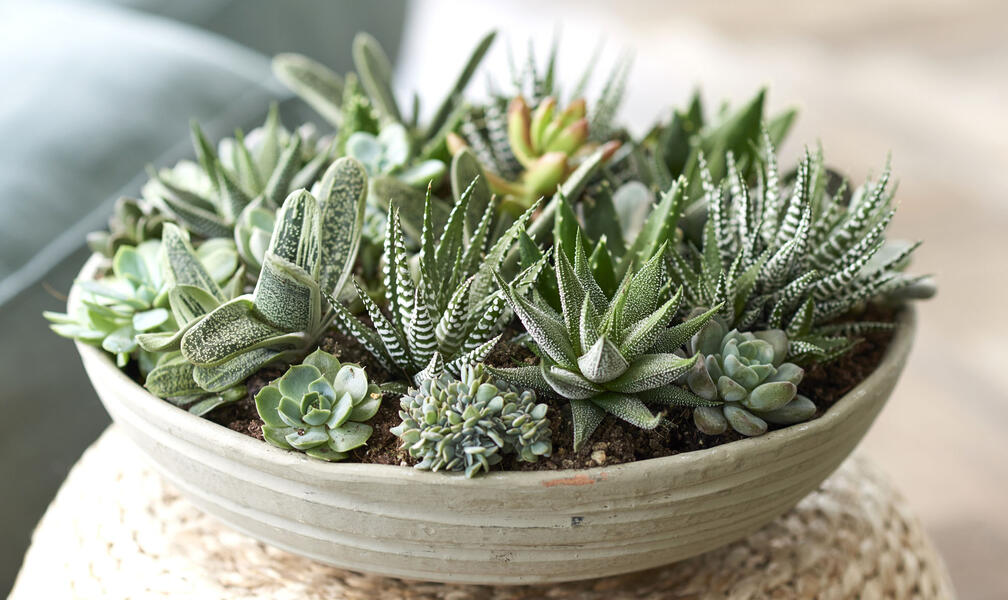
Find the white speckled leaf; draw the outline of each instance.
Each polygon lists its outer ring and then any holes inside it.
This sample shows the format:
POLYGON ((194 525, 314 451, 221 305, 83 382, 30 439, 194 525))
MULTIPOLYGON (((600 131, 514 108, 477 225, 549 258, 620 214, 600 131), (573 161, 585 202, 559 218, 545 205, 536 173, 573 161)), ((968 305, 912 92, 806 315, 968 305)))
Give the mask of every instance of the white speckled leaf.
POLYGON ((282 332, 311 332, 317 328, 321 320, 321 294, 318 286, 309 274, 295 265, 268 251, 264 257, 262 269, 253 294, 253 302, 258 315, 282 332))
POLYGON ((359 247, 367 194, 367 176, 364 167, 354 159, 343 158, 334 162, 323 175, 319 196, 321 215, 320 227, 321 267, 318 280, 321 289, 337 297, 349 278, 359 247))
POLYGON ((605 416, 605 411, 589 400, 571 400, 572 417, 574 428, 574 450, 578 451, 585 442, 594 432, 605 416))
POLYGON ((183 231, 173 224, 167 223, 163 226, 162 241, 162 246, 164 254, 164 265, 171 274, 176 284, 193 286, 201 289, 209 293, 220 302, 224 302, 226 298, 220 288, 198 259, 196 254, 183 231))
POLYGON ((296 346, 299 335, 286 336, 284 332, 270 325, 257 317, 251 295, 244 295, 225 303, 210 313, 187 331, 182 340, 181 349, 186 358, 195 364, 202 365, 217 365, 243 352, 275 343, 277 348, 288 348, 296 346))
POLYGON ((653 414, 638 398, 620 394, 610 393, 595 397, 590 401, 595 405, 618 418, 643 429, 654 429, 661 421, 661 416, 653 414))
POLYGON ((320 258, 320 215, 319 202, 306 190, 297 190, 290 194, 277 214, 273 232, 267 253, 271 252, 287 261, 296 265, 313 277, 317 274, 320 258))
POLYGON ((606 386, 609 390, 622 393, 632 394, 670 384, 692 367, 698 357, 682 358, 673 354, 646 354, 637 358, 623 375, 606 386))
POLYGON ((197 384, 207 391, 212 392, 222 391, 233 385, 242 381, 272 361, 280 358, 283 352, 267 348, 259 348, 239 355, 221 364, 212 366, 195 366, 193 370, 193 377, 197 384))
POLYGON ((272 65, 273 72, 277 78, 333 125, 338 127, 342 122, 341 102, 344 88, 342 78, 327 67, 303 55, 285 52, 274 57, 272 65))

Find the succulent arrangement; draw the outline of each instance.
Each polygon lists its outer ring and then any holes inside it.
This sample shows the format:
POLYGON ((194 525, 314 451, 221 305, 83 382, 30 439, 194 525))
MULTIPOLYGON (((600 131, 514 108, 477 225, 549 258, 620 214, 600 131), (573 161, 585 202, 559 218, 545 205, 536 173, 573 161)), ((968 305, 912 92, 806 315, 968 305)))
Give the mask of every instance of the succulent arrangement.
POLYGON ((273 105, 261 127, 213 142, 197 123, 191 126, 195 158, 151 171, 137 198, 119 199, 106 231, 88 236, 98 271, 75 283, 66 313, 45 313, 57 333, 103 349, 154 394, 202 416, 251 396, 267 443, 317 459, 337 462, 373 440, 397 439, 393 460, 424 470, 458 472, 470 477, 509 465, 585 457, 606 420, 628 437, 658 440, 673 428, 687 426, 711 437, 733 432, 749 437, 816 417, 825 407, 801 391, 806 370, 858 351, 860 338, 894 329, 893 311, 903 302, 933 295, 931 279, 905 273, 916 245, 885 238, 895 204, 890 168, 856 188, 825 163, 822 150, 805 151, 793 170, 781 170, 775 148, 785 139, 796 113, 765 114, 765 90, 739 106, 707 114, 698 96, 637 137, 617 121, 631 60, 619 56, 594 93, 590 84, 598 53, 575 85, 562 87, 555 42, 542 65, 532 51, 502 87, 492 78, 484 100, 466 93, 495 37, 493 31, 479 40, 442 102, 423 120, 417 95, 408 113, 399 105, 389 58, 374 39, 362 33, 353 43, 354 72, 339 74, 303 55, 281 54, 273 62, 275 75, 318 113, 322 121, 287 129, 273 105), (398 398, 398 414, 382 405, 383 396, 398 398))

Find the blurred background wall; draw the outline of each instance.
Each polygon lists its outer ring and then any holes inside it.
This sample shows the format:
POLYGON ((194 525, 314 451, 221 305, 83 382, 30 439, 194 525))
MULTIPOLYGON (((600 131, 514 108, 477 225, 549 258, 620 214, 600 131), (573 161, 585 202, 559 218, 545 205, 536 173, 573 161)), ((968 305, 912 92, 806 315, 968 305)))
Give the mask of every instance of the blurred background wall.
MULTIPOLYGON (((303 51, 344 72, 353 31, 364 28, 377 36, 398 62, 400 90, 440 94, 479 35, 492 26, 503 31, 487 65, 507 71, 507 44, 520 59, 530 39, 543 56, 556 30, 561 36, 562 77, 576 78, 599 39, 607 42, 599 65, 605 70, 621 50, 632 50, 636 56, 623 117, 637 132, 669 105, 682 105, 697 86, 712 109, 723 99, 740 101, 767 84, 771 109, 798 106, 801 115, 782 153, 790 161, 807 145, 822 143, 828 161, 858 179, 881 169, 890 150, 901 190, 894 235, 924 240, 914 271, 936 273, 940 296, 921 306, 918 342, 903 381, 861 448, 886 469, 921 515, 943 552, 962 598, 1003 598, 1008 582, 1003 556, 1008 555, 1008 444, 1000 427, 1008 420, 1008 388, 1001 365, 1008 363, 1005 267, 1000 261, 1008 254, 1008 116, 1003 107, 1008 94, 1008 4, 1001 1, 912 0, 809 3, 798 0, 702 3, 661 0, 550 0, 366 2, 311 0, 97 0, 62 3, 0 0, 0 131, 6 132, 0 150, 0 407, 8 425, 0 439, 0 478, 17 491, 0 495, 0 594, 9 586, 33 525, 73 461, 108 422, 70 345, 49 333, 39 311, 57 308, 84 256, 83 233, 101 226, 116 195, 137 192, 146 163, 166 164, 188 153, 188 117, 198 117, 216 136, 261 120, 267 100, 288 98, 268 72, 268 54, 288 50, 303 51)), ((307 117, 301 106, 282 104, 288 124, 307 117)), ((478 77, 471 91, 484 89, 478 77)))

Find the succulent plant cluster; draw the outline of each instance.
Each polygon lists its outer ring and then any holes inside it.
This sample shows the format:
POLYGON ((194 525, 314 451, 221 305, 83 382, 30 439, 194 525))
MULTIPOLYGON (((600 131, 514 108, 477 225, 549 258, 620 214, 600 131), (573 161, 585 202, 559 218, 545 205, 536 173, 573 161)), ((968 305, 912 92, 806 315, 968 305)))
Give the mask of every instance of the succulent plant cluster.
MULTIPOLYGON (((343 328, 353 336, 387 368, 417 380, 437 353, 450 374, 458 376, 463 366, 483 361, 497 342, 508 320, 504 298, 493 280, 509 250, 532 213, 531 209, 517 220, 489 247, 490 230, 495 211, 494 202, 488 203, 471 237, 465 234, 465 218, 477 181, 473 181, 455 204, 437 243, 434 236, 430 195, 426 198, 421 245, 417 258, 417 279, 411 272, 398 211, 390 208, 389 222, 384 247, 384 282, 385 312, 359 287, 358 292, 372 323, 372 330, 346 309, 337 306, 337 315, 343 328)), ((546 261, 541 259, 517 274, 513 281, 520 289, 529 289, 546 261)))
POLYGON ((722 305, 721 316, 740 331, 769 328, 784 329, 790 339, 788 359, 827 361, 847 352, 855 342, 848 335, 893 326, 889 323, 858 321, 837 325, 831 322, 873 298, 906 295, 926 298, 934 292, 927 277, 911 276, 902 273, 916 244, 886 250, 885 232, 894 214, 888 166, 878 179, 858 188, 848 200, 845 195, 846 183, 831 191, 821 153, 804 153, 789 194, 781 187, 776 158, 768 131, 764 133, 764 162, 755 189, 750 188, 730 153, 726 157, 727 177, 717 186, 701 158, 701 173, 708 216, 699 248, 687 243, 686 252, 669 254, 669 266, 693 306, 722 305))
MULTIPOLYGON (((309 187, 317 180, 332 159, 332 143, 318 138, 311 125, 292 132, 287 131, 280 122, 276 106, 271 109, 264 125, 245 135, 238 131, 235 138, 225 138, 214 149, 197 123, 192 124, 193 143, 198 162, 183 160, 170 169, 150 170, 151 178, 143 188, 143 199, 173 221, 203 238, 232 237, 237 223, 242 220, 242 212, 250 207, 277 209, 292 190, 309 187)), ((248 259, 247 251, 245 247, 241 255, 248 259)))
POLYGON ((280 448, 299 450, 314 458, 329 461, 338 461, 347 457, 350 451, 365 444, 374 430, 367 423, 380 409, 382 393, 377 385, 369 382, 363 368, 357 365, 341 364, 332 354, 317 350, 305 358, 302 364, 292 366, 278 379, 260 390, 255 397, 256 410, 263 421, 263 435, 268 442, 280 448))
POLYGON ((518 388, 495 378, 480 365, 472 366, 466 365, 457 380, 443 371, 422 381, 419 386, 402 396, 400 414, 403 422, 391 431, 402 440, 402 448, 419 461, 414 466, 420 470, 443 471, 464 471, 466 477, 472 477, 501 462, 504 456, 513 453, 522 461, 535 462, 542 456, 551 456, 552 445, 546 404, 536 402, 536 395, 532 390, 518 388))
POLYGON ((756 436, 765 433, 769 423, 787 425, 807 420, 815 414, 816 408, 809 398, 797 394, 797 386, 804 375, 804 370, 795 364, 783 361, 788 351, 788 336, 779 329, 745 332, 734 329, 728 331, 718 320, 712 320, 692 337, 689 347, 699 359, 687 376, 688 387, 697 395, 707 400, 720 402, 719 406, 703 406, 694 409, 694 420, 698 428, 705 433, 715 435, 725 432, 729 426, 741 435, 756 436))
POLYGON ((191 126, 195 158, 155 170, 137 198, 119 199, 107 231, 90 235, 87 241, 103 262, 96 277, 76 282, 66 314, 45 313, 56 332, 110 352, 121 367, 134 360, 147 390, 201 416, 248 394, 246 379, 271 365, 286 368, 284 375, 257 393, 256 404, 268 443, 327 461, 341 460, 368 441, 383 392, 400 394, 401 422, 390 430, 401 439, 401 453, 421 469, 483 474, 511 454, 532 463, 553 453, 553 431, 573 424, 573 450, 583 456, 593 434, 609 416, 650 431, 689 415, 700 432, 753 436, 816 416, 816 403, 799 392, 805 367, 849 353, 862 335, 895 326, 865 307, 927 297, 935 291, 927 278, 904 274, 915 245, 885 239, 895 206, 889 169, 852 191, 818 151, 805 153, 792 173, 780 170, 774 148, 789 131, 795 112, 767 115, 764 90, 737 108, 706 114, 698 95, 638 140, 617 121, 631 60, 621 55, 594 93, 589 83, 600 57, 596 52, 577 84, 562 88, 555 42, 542 66, 531 51, 503 87, 492 81, 486 101, 466 97, 466 90, 494 40, 493 31, 480 39, 440 104, 423 120, 416 96, 408 115, 398 101, 389 58, 374 39, 362 33, 353 42, 354 72, 339 74, 304 56, 284 53, 273 60, 274 73, 324 120, 288 130, 273 106, 261 127, 213 143, 197 123, 191 126), (333 342, 362 364, 345 364, 317 347, 333 342))
POLYGON ((577 451, 592 434, 607 413, 644 429, 654 429, 661 421, 661 415, 652 413, 644 402, 695 406, 704 402, 672 383, 694 365, 697 357, 685 358, 675 354, 680 346, 711 317, 710 312, 670 328, 682 299, 682 291, 671 294, 664 275, 665 245, 636 272, 628 271, 612 298, 606 295, 592 273, 578 237, 572 263, 562 245, 554 248, 556 276, 562 310, 559 314, 544 301, 531 301, 511 285, 500 282, 509 304, 536 345, 541 359, 539 365, 492 370, 495 374, 515 384, 554 393, 570 401, 574 425, 574 447, 577 451))

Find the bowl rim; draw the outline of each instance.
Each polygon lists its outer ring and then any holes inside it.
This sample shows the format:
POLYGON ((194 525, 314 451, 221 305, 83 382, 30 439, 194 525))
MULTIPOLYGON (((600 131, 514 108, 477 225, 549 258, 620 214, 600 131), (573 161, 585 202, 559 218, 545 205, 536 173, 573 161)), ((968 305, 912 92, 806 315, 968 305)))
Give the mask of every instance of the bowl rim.
MULTIPOLYGON (((240 453, 248 464, 270 463, 277 468, 295 468, 301 476, 317 477, 322 480, 343 476, 350 478, 369 477, 418 480, 461 488, 477 486, 515 487, 589 484, 618 475, 628 477, 645 477, 658 471, 691 470, 701 463, 730 461, 757 450, 764 451, 769 447, 784 447, 791 441, 828 433, 873 395, 866 392, 892 372, 900 373, 910 351, 916 328, 916 310, 911 303, 906 303, 897 315, 894 335, 882 359, 873 371, 817 418, 806 422, 774 430, 758 437, 746 438, 707 448, 613 465, 574 469, 523 471, 492 471, 470 479, 458 473, 420 471, 410 466, 369 463, 327 462, 313 459, 302 453, 281 449, 193 414, 153 395, 116 366, 109 355, 99 348, 77 341, 76 345, 96 392, 99 384, 110 379, 120 387, 124 387, 131 398, 144 403, 143 409, 157 418, 161 429, 185 429, 202 438, 213 438, 217 449, 240 453), (92 366, 100 369, 92 373, 92 366)), ((97 253, 86 261, 77 279, 90 279, 106 259, 97 253)))

